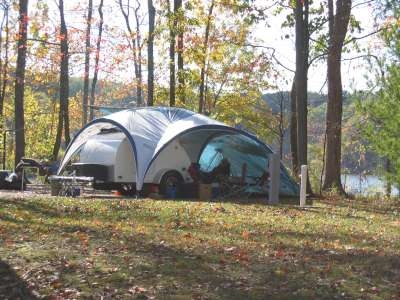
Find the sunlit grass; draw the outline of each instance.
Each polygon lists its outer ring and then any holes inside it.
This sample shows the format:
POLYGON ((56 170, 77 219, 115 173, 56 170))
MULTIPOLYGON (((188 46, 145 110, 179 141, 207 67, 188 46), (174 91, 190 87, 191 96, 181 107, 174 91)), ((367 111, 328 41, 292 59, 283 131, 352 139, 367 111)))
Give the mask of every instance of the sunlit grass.
POLYGON ((247 204, 157 200, 54 198, 0 199, 0 258, 17 270, 17 274, 25 281, 28 288, 43 296, 57 295, 66 298, 108 297, 139 298, 217 299, 308 298, 370 298, 395 299, 400 296, 400 204, 396 201, 332 200, 314 203, 313 207, 303 210, 293 206, 269 206, 259 203, 247 204))

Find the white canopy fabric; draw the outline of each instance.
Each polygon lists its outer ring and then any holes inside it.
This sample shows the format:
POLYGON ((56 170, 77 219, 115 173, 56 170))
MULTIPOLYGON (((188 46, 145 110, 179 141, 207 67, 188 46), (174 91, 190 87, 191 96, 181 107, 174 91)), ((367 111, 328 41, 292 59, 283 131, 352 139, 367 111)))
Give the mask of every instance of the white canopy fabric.
POLYGON ((131 144, 136 163, 136 187, 139 192, 142 188, 144 179, 149 168, 152 162, 167 144, 178 136, 196 129, 217 129, 242 133, 258 141, 256 137, 245 132, 234 128, 200 114, 185 109, 172 107, 143 107, 121 111, 95 120, 88 124, 78 132, 68 147, 60 166, 58 173, 59 175, 72 157, 89 138, 99 133, 103 130, 117 127, 125 133, 131 144))

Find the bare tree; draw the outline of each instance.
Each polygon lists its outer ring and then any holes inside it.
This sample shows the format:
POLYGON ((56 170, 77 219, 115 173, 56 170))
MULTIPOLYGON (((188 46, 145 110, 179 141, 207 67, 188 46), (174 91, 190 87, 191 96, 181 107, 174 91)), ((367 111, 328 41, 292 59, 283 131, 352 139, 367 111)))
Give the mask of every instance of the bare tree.
POLYGON ((176 32, 177 21, 176 16, 176 0, 174 0, 174 10, 172 14, 170 6, 172 6, 168 0, 169 18, 170 22, 169 23, 169 43, 170 41, 169 50, 169 81, 170 79, 169 86, 169 105, 171 106, 175 106, 175 89, 176 85, 175 74, 175 54, 176 32))
POLYGON ((209 8, 206 23, 204 39, 203 44, 203 49, 201 66, 200 77, 199 99, 199 104, 198 111, 199 113, 203 113, 204 106, 205 102, 205 77, 207 60, 208 50, 209 37, 211 25, 211 20, 215 3, 214 0, 212 0, 209 8))
POLYGON ((60 16, 60 54, 61 58, 60 67, 60 76, 59 80, 60 82, 59 103, 60 101, 59 118, 55 144, 53 150, 53 159, 56 159, 61 145, 62 133, 64 128, 64 134, 65 144, 68 145, 70 141, 69 122, 69 64, 69 55, 68 36, 68 32, 65 20, 64 7, 64 0, 59 0, 58 5, 60 16))
POLYGON ((298 160, 297 139, 297 110, 296 99, 295 84, 295 80, 293 80, 292 88, 290 94, 291 103, 290 110, 290 136, 291 154, 292 168, 293 174, 298 174, 300 169, 299 166, 298 160))
POLYGON ((86 32, 85 55, 85 60, 84 83, 83 91, 82 108, 82 113, 83 111, 82 120, 82 126, 83 126, 87 123, 88 111, 89 86, 90 59, 90 51, 91 45, 90 40, 91 30, 92 18, 93 4, 93 0, 88 0, 88 9, 86 21, 87 23, 86 32))
POLYGON ((10 4, 8 1, 4 1, 1 3, 1 7, 3 10, 3 19, 2 19, 0 32, 2 33, 5 28, 5 39, 4 46, 5 50, 4 59, 3 59, 1 54, 3 47, 3 36, 4 35, 0 34, 0 76, 1 80, 0 97, 0 115, 3 116, 4 100, 5 100, 6 88, 8 84, 8 74, 9 52, 9 16, 10 4))
POLYGON ((90 102, 89 119, 93 121, 94 115, 95 93, 98 77, 99 64, 101 45, 102 38, 103 24, 104 20, 103 19, 103 10, 102 12, 103 4, 103 0, 101 0, 98 8, 98 12, 100 17, 98 32, 98 35, 96 45, 96 51, 95 60, 94 73, 92 81, 90 98, 90 102))
POLYGON ((14 102, 15 116, 15 165, 19 164, 18 163, 25 154, 25 131, 24 108, 24 95, 25 73, 26 62, 27 44, 28 9, 28 0, 19 0, 19 16, 18 20, 19 26, 18 32, 17 53, 17 61, 15 77, 15 98, 14 102))
POLYGON ((183 58, 184 44, 184 30, 183 21, 182 0, 175 0, 175 10, 177 13, 179 18, 178 19, 178 24, 177 29, 178 33, 177 48, 177 65, 178 69, 177 73, 178 81, 178 96, 181 103, 185 103, 185 91, 184 68, 184 62, 183 58))
POLYGON ((130 21, 130 10, 131 12, 130 0, 128 0, 126 5, 122 4, 122 0, 118 0, 121 11, 123 15, 130 39, 129 42, 133 53, 136 84, 136 90, 137 106, 141 106, 143 102, 142 99, 142 66, 141 44, 140 23, 139 19, 140 1, 136 0, 137 5, 134 11, 134 15, 136 27, 135 31, 133 31, 130 21))
POLYGON ((153 48, 154 44, 155 17, 156 12, 152 0, 148 0, 149 27, 148 38, 148 45, 147 49, 148 53, 148 88, 147 105, 149 106, 153 106, 154 102, 154 52, 153 48))
MULTIPOLYGON (((294 90, 296 98, 297 124, 297 136, 298 166, 307 165, 307 148, 308 144, 307 125, 308 103, 307 99, 308 97, 308 75, 309 43, 310 39, 309 28, 309 0, 296 0, 296 4, 294 13, 295 17, 295 26, 296 38, 295 42, 296 50, 296 61, 295 82, 295 86, 294 90)), ((307 189, 308 193, 312 193, 309 178, 307 181, 307 189)))
POLYGON ((278 134, 279 152, 279 156, 282 161, 283 158, 283 146, 284 138, 287 128, 287 126, 285 126, 285 115, 284 117, 285 111, 285 94, 282 90, 279 93, 279 113, 277 117, 278 119, 278 126, 277 130, 278 134))
POLYGON ((332 188, 337 188, 339 193, 345 193, 340 179, 341 171, 341 129, 342 117, 343 95, 341 76, 341 58, 342 50, 349 22, 352 2, 351 0, 337 0, 335 12, 334 9, 333 0, 328 0, 329 28, 329 38, 327 66, 328 88, 328 98, 326 120, 326 142, 325 177, 323 186, 323 190, 328 190, 332 188))

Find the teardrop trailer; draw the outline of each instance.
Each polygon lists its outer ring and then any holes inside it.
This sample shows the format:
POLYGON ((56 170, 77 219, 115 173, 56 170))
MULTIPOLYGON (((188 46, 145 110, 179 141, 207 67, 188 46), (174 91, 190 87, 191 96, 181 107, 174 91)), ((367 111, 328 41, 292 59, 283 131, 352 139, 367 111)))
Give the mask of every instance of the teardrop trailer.
MULTIPOLYGON (((242 130, 231 127, 202 115, 181 108, 165 107, 144 107, 121 111, 95 120, 81 129, 72 141, 66 151, 56 177, 60 179, 65 178, 71 178, 71 174, 77 178, 85 177, 93 179, 93 188, 104 190, 117 190, 126 195, 132 195, 139 193, 146 195, 152 192, 159 192, 165 195, 169 193, 169 187, 174 186, 174 197, 194 196, 192 192, 194 180, 189 171, 189 166, 194 163, 198 164, 203 172, 209 172, 216 168, 223 160, 228 160, 230 164, 230 177, 243 177, 243 166, 246 165, 246 178, 256 178, 263 174, 268 164, 268 156, 272 153, 271 149, 256 137, 242 130)), ((298 186, 288 174, 285 168, 281 164, 281 174, 280 195, 298 196, 298 186)))

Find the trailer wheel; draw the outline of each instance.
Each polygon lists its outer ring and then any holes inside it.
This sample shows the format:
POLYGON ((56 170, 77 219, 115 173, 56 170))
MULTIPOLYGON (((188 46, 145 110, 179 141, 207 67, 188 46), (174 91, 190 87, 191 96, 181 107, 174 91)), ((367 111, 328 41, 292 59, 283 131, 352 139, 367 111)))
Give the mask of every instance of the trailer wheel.
MULTIPOLYGON (((182 188, 182 185, 184 181, 182 175, 177 171, 167 171, 163 176, 160 182, 160 187, 159 185, 160 193, 163 195, 167 196, 167 193, 171 187, 175 188, 175 195, 179 196, 182 188)), ((173 198, 175 197, 170 197, 173 198)))

